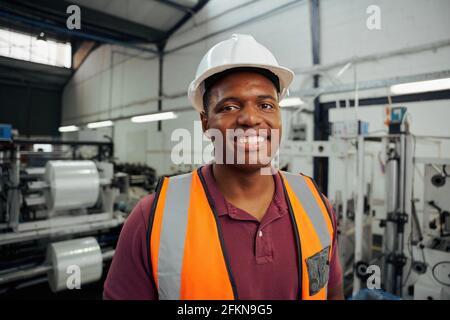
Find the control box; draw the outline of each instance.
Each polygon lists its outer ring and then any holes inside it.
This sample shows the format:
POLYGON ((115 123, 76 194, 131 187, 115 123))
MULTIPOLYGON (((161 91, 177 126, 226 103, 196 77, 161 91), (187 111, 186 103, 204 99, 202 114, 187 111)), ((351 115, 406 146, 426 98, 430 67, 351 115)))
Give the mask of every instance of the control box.
POLYGON ((348 120, 344 121, 336 121, 331 124, 331 135, 336 138, 345 137, 355 137, 361 135, 368 134, 369 124, 370 123, 359 120, 348 120))

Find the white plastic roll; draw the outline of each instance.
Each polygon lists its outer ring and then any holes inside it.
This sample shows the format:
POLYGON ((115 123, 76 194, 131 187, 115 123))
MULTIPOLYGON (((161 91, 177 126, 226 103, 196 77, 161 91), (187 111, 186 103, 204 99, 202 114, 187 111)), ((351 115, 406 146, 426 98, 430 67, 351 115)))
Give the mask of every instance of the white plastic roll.
POLYGON ((53 243, 48 246, 47 251, 47 263, 53 267, 48 273, 48 278, 50 287, 53 292, 70 289, 82 288, 82 285, 92 282, 98 281, 102 275, 102 255, 100 247, 96 239, 92 237, 77 239, 53 243))
POLYGON ((74 209, 79 209, 91 207, 96 203, 99 196, 100 187, 99 180, 99 175, 95 163, 91 161, 62 161, 48 161, 46 167, 45 178, 50 187, 47 199, 49 209, 56 211, 74 209))

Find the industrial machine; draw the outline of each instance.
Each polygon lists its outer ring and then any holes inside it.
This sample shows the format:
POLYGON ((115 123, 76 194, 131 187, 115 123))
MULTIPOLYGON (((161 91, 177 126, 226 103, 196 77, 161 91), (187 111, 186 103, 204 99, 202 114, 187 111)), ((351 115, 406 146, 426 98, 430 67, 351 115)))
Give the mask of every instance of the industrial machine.
MULTIPOLYGON (((450 255, 449 229, 450 189, 445 188, 447 176, 446 165, 450 163, 450 159, 442 158, 421 158, 416 156, 416 146, 418 142, 426 141, 428 137, 422 136, 418 137, 410 133, 407 118, 407 110, 404 106, 389 109, 387 122, 388 132, 382 135, 358 134, 351 138, 357 150, 356 186, 357 190, 355 217, 355 241, 353 295, 367 285, 368 267, 374 265, 381 268, 381 289, 405 299, 449 299, 450 255), (371 207, 367 208, 365 198, 368 193, 365 160, 367 143, 378 141, 383 160, 381 162, 385 185, 384 217, 378 219, 379 225, 383 230, 381 252, 381 261, 368 260, 367 247, 374 253, 374 247, 363 238, 365 223, 370 217, 371 207), (424 189, 423 196, 414 193, 418 189, 424 189), (417 177, 422 170, 424 173, 422 181, 417 177)), ((348 137, 337 137, 348 141, 348 137)))
MULTIPOLYGON (((450 167, 450 159, 430 158, 416 158, 415 163, 424 167, 423 215, 421 220, 418 218, 414 218, 411 232, 410 234, 409 253, 411 260, 408 273, 411 277, 410 281, 406 282, 407 288, 413 289, 408 293, 413 295, 414 299, 427 300, 450 300, 450 186, 450 176, 445 168, 450 167)), ((416 211, 414 201, 413 203, 413 212, 416 211)))
POLYGON ((126 212, 131 212, 131 211, 142 197, 154 191, 157 182, 156 169, 144 164, 122 163, 114 163, 115 180, 117 181, 117 185, 120 186, 120 193, 116 198, 117 205, 121 211, 126 212))
POLYGON ((124 187, 114 170, 112 161, 113 145, 109 142, 85 141, 68 141, 45 139, 15 139, 11 137, 0 142, 0 293, 35 283, 37 279, 48 281, 51 289, 55 292, 72 288, 69 282, 75 271, 80 275, 79 285, 97 281, 102 277, 103 264, 111 260, 120 230, 127 213, 117 210, 116 199, 124 187))
POLYGON ((348 297, 367 287, 367 281, 372 274, 378 276, 381 289, 403 299, 450 299, 450 196, 450 159, 441 157, 423 158, 417 156, 417 144, 424 144, 433 137, 413 135, 409 129, 407 107, 396 107, 387 110, 386 131, 370 133, 367 123, 355 119, 332 123, 330 141, 290 141, 281 146, 282 165, 294 172, 303 172, 312 165, 311 157, 328 157, 330 161, 330 170, 334 174, 329 178, 334 180, 328 194, 339 221, 339 249, 344 271, 344 288, 348 297), (379 275, 372 273, 373 265, 380 271, 379 275))

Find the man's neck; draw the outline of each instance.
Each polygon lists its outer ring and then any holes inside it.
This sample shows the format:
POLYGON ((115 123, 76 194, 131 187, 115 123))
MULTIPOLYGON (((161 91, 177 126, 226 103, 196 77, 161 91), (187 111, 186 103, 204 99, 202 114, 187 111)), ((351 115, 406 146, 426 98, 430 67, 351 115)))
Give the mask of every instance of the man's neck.
POLYGON ((268 195, 272 198, 275 188, 275 183, 272 175, 265 175, 261 174, 261 170, 257 169, 253 171, 244 170, 228 165, 213 164, 212 167, 214 177, 218 186, 224 196, 227 200, 236 199, 261 199, 261 196, 268 195))

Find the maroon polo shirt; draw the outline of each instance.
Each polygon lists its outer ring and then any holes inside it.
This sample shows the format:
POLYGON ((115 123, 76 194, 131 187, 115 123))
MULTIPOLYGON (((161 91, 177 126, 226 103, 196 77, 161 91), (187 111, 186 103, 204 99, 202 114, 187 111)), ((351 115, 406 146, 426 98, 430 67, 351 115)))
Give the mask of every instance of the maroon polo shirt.
MULTIPOLYGON (((227 202, 221 193, 214 179, 211 164, 201 168, 216 208, 223 234, 225 247, 229 257, 230 266, 234 276, 239 299, 253 299, 266 300, 275 299, 294 300, 298 298, 298 263, 294 232, 279 174, 274 175, 275 185, 275 192, 271 203, 264 216, 260 222, 251 215, 227 202)), ((152 283, 148 264, 147 239, 147 232, 151 206, 154 199, 154 194, 143 198, 133 210, 122 229, 115 253, 104 287, 104 299, 158 299, 158 292, 152 283)), ((334 249, 332 254, 328 287, 334 287, 342 282, 342 269, 339 261, 336 237, 332 240, 334 249)), ((329 208, 335 222, 334 213, 327 202, 329 208)))

